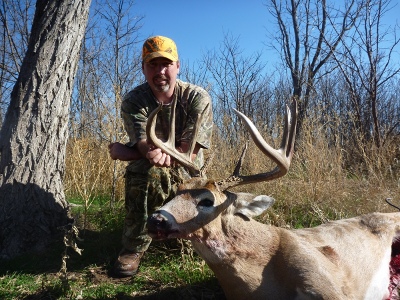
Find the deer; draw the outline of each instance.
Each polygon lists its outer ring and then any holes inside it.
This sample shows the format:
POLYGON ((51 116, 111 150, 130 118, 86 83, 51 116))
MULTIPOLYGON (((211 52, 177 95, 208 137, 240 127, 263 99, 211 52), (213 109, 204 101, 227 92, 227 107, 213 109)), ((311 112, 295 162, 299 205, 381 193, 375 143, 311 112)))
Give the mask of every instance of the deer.
MULTIPOLYGON (((152 112, 149 116, 146 130, 148 140, 171 156, 181 164, 190 169, 194 176, 181 184, 174 198, 149 216, 147 222, 147 231, 153 240, 184 239, 191 241, 194 249, 214 273, 227 299, 296 299, 357 300, 398 299, 397 284, 400 279, 400 238, 400 212, 386 213, 376 212, 346 219, 331 221, 312 228, 296 229, 283 228, 259 222, 253 219, 273 205, 274 199, 266 195, 253 195, 249 193, 229 191, 232 188, 247 184, 275 180, 287 174, 294 152, 297 115, 297 104, 294 100, 292 107, 286 106, 285 122, 280 149, 275 149, 268 144, 248 117, 236 110, 235 112, 245 125, 258 149, 276 164, 274 168, 264 173, 249 175, 240 175, 240 169, 245 151, 244 149, 232 175, 225 179, 219 180, 206 179, 203 168, 196 167, 191 160, 194 144, 185 154, 175 151, 174 116, 171 116, 171 130, 167 142, 158 139, 154 131, 156 116, 161 107, 152 112)), ((193 129, 193 145, 201 122, 200 114, 193 129)))

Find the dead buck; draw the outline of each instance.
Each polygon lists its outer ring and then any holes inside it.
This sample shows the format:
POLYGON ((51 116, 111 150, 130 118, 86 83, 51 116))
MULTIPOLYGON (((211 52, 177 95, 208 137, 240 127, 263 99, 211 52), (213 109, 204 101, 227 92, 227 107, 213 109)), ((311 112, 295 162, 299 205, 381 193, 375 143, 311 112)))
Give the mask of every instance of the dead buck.
MULTIPOLYGON (((148 233, 155 240, 174 238, 190 239, 196 251, 205 261, 214 273, 228 299, 338 299, 342 300, 357 299, 395 299, 398 289, 393 286, 400 279, 396 269, 400 263, 393 265, 393 261, 398 261, 399 245, 391 246, 398 239, 400 226, 400 213, 374 213, 353 218, 329 222, 314 228, 290 230, 260 223, 252 219, 271 206, 274 201, 271 197, 263 195, 256 196, 246 193, 232 193, 229 188, 250 183, 266 181, 279 178, 287 173, 292 158, 297 116, 297 106, 295 102, 292 110, 287 109, 283 139, 280 149, 276 150, 268 145, 250 120, 240 112, 235 111, 246 125, 257 147, 278 165, 271 171, 260 174, 245 176, 239 174, 238 166, 233 175, 225 180, 215 181, 199 177, 195 177, 183 183, 175 197, 148 218, 148 233)), ((190 160, 192 149, 184 154, 174 151, 173 124, 170 137, 165 145, 155 136, 154 129, 157 110, 149 118, 147 134, 150 141, 184 165, 191 168, 194 173, 202 173, 190 160)))

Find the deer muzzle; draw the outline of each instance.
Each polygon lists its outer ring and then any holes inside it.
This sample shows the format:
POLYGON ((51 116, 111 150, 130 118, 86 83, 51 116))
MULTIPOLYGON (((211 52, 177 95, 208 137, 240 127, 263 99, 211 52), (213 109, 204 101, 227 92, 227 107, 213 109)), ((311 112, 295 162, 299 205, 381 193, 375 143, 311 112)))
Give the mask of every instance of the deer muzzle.
POLYGON ((162 240, 170 238, 174 238, 178 234, 178 230, 173 230, 172 227, 173 222, 170 220, 174 220, 173 216, 168 213, 164 211, 157 211, 147 218, 147 225, 148 235, 153 239, 158 240, 162 240))

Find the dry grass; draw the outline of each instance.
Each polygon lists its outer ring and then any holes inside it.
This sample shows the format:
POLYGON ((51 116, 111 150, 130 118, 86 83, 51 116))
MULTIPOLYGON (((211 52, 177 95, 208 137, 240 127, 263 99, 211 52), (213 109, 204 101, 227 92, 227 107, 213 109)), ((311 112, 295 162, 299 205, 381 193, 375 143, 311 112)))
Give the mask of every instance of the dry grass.
MULTIPOLYGON (((316 118, 310 118, 304 125, 302 137, 298 141, 290 170, 286 176, 274 181, 239 187, 240 191, 269 194, 275 198, 276 202, 273 209, 259 219, 264 222, 272 222, 278 226, 301 227, 312 226, 329 220, 353 216, 374 211, 394 211, 384 200, 391 197, 394 203, 400 204, 399 154, 399 143, 388 139, 380 149, 370 145, 341 144, 332 142, 333 138, 326 132, 337 132, 335 122, 327 122, 330 127, 320 125, 316 118)), ((98 194, 107 195, 115 194, 116 201, 123 201, 124 193, 124 183, 123 176, 126 163, 113 161, 108 157, 107 144, 89 138, 82 140, 71 140, 68 146, 66 177, 65 183, 68 196, 82 197, 89 206, 91 197, 98 194)), ((209 178, 220 179, 230 175, 242 150, 240 147, 232 147, 214 135, 212 151, 216 153, 207 172, 209 178)), ((242 170, 243 175, 272 169, 272 163, 251 143, 242 170)), ((263 134, 268 142, 276 148, 280 146, 281 128, 277 127, 272 130, 273 139, 263 134)))

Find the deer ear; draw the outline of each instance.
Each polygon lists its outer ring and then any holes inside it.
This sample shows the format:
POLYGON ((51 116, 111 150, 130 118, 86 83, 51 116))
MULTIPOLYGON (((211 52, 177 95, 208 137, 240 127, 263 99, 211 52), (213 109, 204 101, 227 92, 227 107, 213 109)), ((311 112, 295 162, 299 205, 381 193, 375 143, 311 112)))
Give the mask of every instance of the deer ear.
POLYGON ((232 193, 231 197, 232 196, 237 196, 233 204, 235 208, 233 214, 241 214, 249 218, 252 218, 257 216, 273 205, 275 200, 269 196, 263 195, 254 196, 253 194, 247 193, 232 193))

